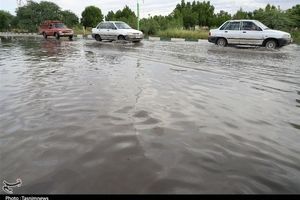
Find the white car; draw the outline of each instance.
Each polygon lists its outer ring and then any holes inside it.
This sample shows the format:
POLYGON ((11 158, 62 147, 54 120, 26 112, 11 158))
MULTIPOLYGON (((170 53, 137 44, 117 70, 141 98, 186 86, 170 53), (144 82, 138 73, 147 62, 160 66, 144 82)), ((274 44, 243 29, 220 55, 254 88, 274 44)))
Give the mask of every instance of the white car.
POLYGON ((290 44, 292 41, 291 35, 286 32, 275 30, 269 28, 260 22, 256 20, 228 20, 217 29, 210 30, 209 34, 208 41, 216 44, 220 46, 224 46, 233 44, 236 45, 253 45, 264 46, 269 49, 274 49, 277 47, 281 47, 290 44))
POLYGON ((107 22, 102 22, 97 25, 97 27, 92 29, 92 37, 98 41, 107 40, 111 41, 116 40, 125 40, 135 42, 140 42, 144 37, 143 33, 140 31, 133 29, 127 24, 125 22, 117 21, 105 21, 107 22))

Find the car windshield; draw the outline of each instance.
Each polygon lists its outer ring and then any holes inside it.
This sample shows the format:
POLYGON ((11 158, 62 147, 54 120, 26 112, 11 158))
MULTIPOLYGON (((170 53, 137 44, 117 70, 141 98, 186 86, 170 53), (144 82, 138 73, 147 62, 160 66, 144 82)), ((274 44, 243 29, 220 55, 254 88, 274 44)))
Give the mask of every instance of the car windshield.
POLYGON ((255 21, 257 25, 258 25, 264 30, 271 29, 269 28, 265 25, 262 23, 258 21, 255 21))
POLYGON ((116 25, 118 29, 131 29, 131 28, 128 24, 119 22, 115 23, 115 25, 116 25))
POLYGON ((56 23, 58 24, 54 24, 55 28, 66 28, 66 26, 62 23, 56 23))

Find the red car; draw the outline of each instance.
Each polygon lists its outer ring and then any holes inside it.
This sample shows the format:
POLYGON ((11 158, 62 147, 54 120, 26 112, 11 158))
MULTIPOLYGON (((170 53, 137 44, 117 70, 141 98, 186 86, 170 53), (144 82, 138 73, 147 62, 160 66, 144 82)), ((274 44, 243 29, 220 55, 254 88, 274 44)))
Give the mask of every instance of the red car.
POLYGON ((52 36, 56 37, 56 39, 60 40, 60 37, 68 37, 70 41, 71 40, 73 39, 73 35, 74 33, 72 29, 67 28, 65 24, 63 22, 59 21, 57 21, 47 20, 40 25, 39 30, 39 34, 42 34, 46 40, 48 36, 52 36))

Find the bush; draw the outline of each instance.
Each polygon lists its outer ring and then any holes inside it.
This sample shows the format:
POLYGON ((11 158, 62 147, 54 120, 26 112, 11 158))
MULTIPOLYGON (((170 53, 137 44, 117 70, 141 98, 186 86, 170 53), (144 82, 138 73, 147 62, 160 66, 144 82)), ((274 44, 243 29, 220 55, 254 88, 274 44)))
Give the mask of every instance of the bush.
POLYGON ((295 43, 300 44, 300 30, 295 30, 291 32, 292 37, 295 43))
POLYGON ((164 31, 159 31, 157 34, 157 36, 165 38, 177 38, 194 39, 207 39, 208 37, 208 33, 210 33, 206 30, 194 30, 196 31, 190 30, 186 30, 172 29, 168 29, 164 31))

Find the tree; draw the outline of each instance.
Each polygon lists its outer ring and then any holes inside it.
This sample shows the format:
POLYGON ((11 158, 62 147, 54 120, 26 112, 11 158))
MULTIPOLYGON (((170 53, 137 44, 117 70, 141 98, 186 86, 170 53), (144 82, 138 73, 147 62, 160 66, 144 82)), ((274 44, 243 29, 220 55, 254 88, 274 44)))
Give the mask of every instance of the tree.
POLYGON ((243 10, 241 7, 240 10, 237 11, 236 14, 233 15, 233 19, 250 19, 251 18, 251 14, 247 12, 243 11, 243 10))
POLYGON ((37 3, 33 1, 29 1, 27 5, 18 8, 16 12, 17 16, 18 26, 23 29, 33 32, 37 31, 38 26, 44 21, 47 20, 60 20, 61 18, 61 10, 59 6, 54 3, 45 1, 41 1, 40 3, 37 3))
POLYGON ((292 8, 287 11, 287 14, 290 19, 293 20, 295 28, 296 27, 300 27, 300 4, 296 4, 298 5, 292 7, 292 8))
POLYGON ((100 8, 93 6, 89 6, 85 8, 85 9, 82 13, 82 17, 81 22, 85 28, 86 30, 86 27, 95 27, 99 22, 103 21, 103 16, 100 8))
POLYGON ((66 10, 64 11, 62 11, 61 14, 61 20, 69 27, 74 27, 74 26, 79 24, 79 19, 73 12, 66 10))
POLYGON ((255 10, 253 13, 253 18, 260 21, 269 27, 269 28, 282 30, 287 29, 290 27, 294 26, 294 21, 288 17, 288 15, 279 8, 277 8, 268 4, 264 9, 255 10))
POLYGON ((136 28, 137 24, 137 18, 134 12, 126 5, 122 10, 119 10, 114 14, 112 11, 108 13, 107 17, 106 15, 106 20, 114 20, 123 21, 129 24, 131 27, 136 28))
POLYGON ((1 10, 0 11, 0 31, 6 31, 10 29, 11 28, 11 24, 14 17, 13 15, 12 15, 8 12, 1 10))
POLYGON ((115 17, 115 15, 113 11, 109 11, 105 18, 106 21, 112 21, 116 20, 115 17))
POLYGON ((151 17, 150 19, 141 19, 140 23, 141 25, 141 30, 144 34, 149 35, 154 35, 159 31, 160 27, 157 21, 151 17))
POLYGON ((214 26, 218 27, 224 23, 225 22, 231 19, 231 15, 229 13, 222 10, 214 16, 214 26))
POLYGON ((18 22, 18 26, 22 29, 29 30, 27 31, 33 32, 37 31, 37 28, 38 26, 41 22, 41 20, 39 4, 35 2, 31 1, 29 1, 27 5, 23 6, 18 8, 16 12, 17 15, 16 16, 18 22))
POLYGON ((56 4, 52 2, 45 1, 41 1, 38 5, 38 10, 35 11, 35 14, 39 14, 38 15, 41 20, 41 21, 48 20, 60 20, 61 18, 61 8, 56 4))

